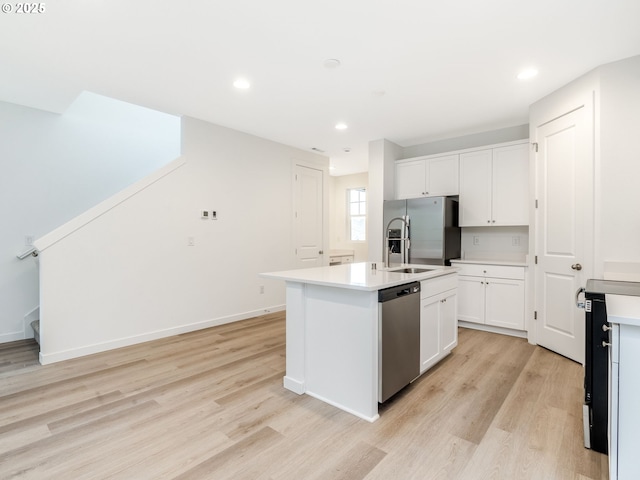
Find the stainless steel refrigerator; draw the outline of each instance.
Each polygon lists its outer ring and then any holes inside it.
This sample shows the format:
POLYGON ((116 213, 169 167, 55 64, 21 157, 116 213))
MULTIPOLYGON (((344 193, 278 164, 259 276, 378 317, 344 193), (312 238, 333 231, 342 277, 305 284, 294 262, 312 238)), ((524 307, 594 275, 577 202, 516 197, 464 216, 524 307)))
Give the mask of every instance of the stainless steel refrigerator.
POLYGON ((416 264, 449 265, 451 259, 460 258, 461 248, 461 233, 458 223, 458 201, 450 197, 431 197, 405 200, 393 200, 384 202, 384 209, 383 222, 384 227, 383 258, 386 259, 388 252, 389 264, 409 263, 416 264))

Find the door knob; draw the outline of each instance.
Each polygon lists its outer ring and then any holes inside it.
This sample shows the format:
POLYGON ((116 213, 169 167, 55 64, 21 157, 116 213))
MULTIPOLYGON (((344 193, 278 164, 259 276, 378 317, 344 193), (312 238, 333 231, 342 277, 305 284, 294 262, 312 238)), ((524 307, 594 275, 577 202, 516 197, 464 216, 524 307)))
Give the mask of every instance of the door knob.
POLYGON ((323 250, 320 250, 319 253, 319 255, 323 255, 324 251, 323 253, 323 250))
POLYGON ((573 269, 578 271, 582 270, 582 265, 578 263, 576 264, 574 264, 570 267, 573 269))

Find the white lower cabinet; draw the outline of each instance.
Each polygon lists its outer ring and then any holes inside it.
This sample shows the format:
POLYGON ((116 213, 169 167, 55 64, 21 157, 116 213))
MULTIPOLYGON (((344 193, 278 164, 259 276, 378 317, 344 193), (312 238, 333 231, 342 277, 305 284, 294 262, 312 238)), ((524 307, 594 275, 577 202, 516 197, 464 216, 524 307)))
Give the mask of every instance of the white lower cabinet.
POLYGON ((459 281, 458 320, 516 330, 525 330, 525 267, 515 266, 502 266, 478 264, 451 263, 460 268, 459 281))
POLYGON ((457 275, 450 275, 443 277, 439 277, 433 280, 426 280, 422 282, 421 289, 420 340, 420 373, 424 372, 450 353, 457 344, 457 275))
POLYGON ((611 480, 634 480, 640 478, 640 460, 638 456, 638 443, 637 439, 640 428, 640 412, 638 408, 638 399, 640 395, 640 381, 637 367, 640 363, 640 326, 611 323, 612 328, 610 358, 610 375, 609 440, 609 471, 611 480))

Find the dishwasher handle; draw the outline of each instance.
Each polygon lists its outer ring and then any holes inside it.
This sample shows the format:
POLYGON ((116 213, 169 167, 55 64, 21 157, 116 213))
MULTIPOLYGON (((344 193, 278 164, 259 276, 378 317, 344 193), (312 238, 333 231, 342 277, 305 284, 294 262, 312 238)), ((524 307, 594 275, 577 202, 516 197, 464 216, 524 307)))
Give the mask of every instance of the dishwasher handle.
POLYGON ((395 299, 418 293, 420 292, 420 282, 413 282, 409 284, 405 284, 380 290, 378 292, 378 301, 381 303, 395 299))
POLYGON ((401 297, 407 295, 413 294, 414 293, 418 293, 416 292, 420 290, 413 290, 417 287, 409 287, 405 288, 396 292, 396 297, 401 297))

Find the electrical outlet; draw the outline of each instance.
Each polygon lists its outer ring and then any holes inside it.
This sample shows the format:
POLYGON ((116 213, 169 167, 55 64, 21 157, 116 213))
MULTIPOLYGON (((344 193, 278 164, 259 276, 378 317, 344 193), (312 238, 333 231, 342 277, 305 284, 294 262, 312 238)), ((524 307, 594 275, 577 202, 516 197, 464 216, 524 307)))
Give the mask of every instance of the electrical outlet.
POLYGON ((188 237, 187 242, 188 246, 195 246, 195 237, 190 237, 192 236, 188 237))
POLYGON ((210 212, 212 213, 211 217, 213 220, 217 220, 217 211, 213 210, 215 211, 210 212))
POLYGON ((25 235, 24 239, 25 245, 26 246, 33 246, 34 237, 35 236, 27 234, 29 235, 25 235))
POLYGON ((259 289, 259 293, 262 294, 264 294, 264 285, 260 285, 259 289))
POLYGON ((520 246, 520 237, 518 236, 513 236, 512 239, 512 246, 520 246))
POLYGON ((202 210, 201 213, 201 218, 204 219, 208 219, 210 218, 208 210, 202 210))
POLYGON ((479 236, 473 236, 473 245, 478 245, 480 244, 480 240, 479 236))

